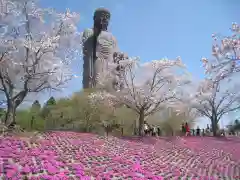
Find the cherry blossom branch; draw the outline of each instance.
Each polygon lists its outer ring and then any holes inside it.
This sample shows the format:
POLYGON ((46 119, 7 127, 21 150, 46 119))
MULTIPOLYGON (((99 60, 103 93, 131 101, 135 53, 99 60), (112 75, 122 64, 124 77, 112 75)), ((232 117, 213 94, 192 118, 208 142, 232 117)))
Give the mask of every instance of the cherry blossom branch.
MULTIPOLYGON (((5 3, 12 3, 11 10, 8 12, 9 18, 5 20, 0 28, 5 28, 6 31, 1 34, 0 48, 4 50, 0 54, 0 91, 4 91, 7 99, 13 101, 17 101, 19 103, 26 97, 28 93, 43 91, 49 89, 58 90, 68 81, 73 77, 71 70, 70 64, 76 52, 81 49, 79 45, 81 43, 76 40, 79 34, 77 31, 77 24, 78 15, 68 11, 64 14, 59 14, 54 11, 40 8, 36 2, 31 0, 23 1, 16 1, 6 0, 5 3), (53 25, 51 26, 45 23, 44 18, 48 17, 48 20, 53 25), (19 27, 24 27, 24 31, 19 31, 19 27), (24 21, 18 21, 24 18, 24 21), (13 24, 10 22, 12 21, 16 22, 13 24), (70 52, 73 55, 69 56, 70 52)), ((1 18, 5 18, 7 16, 1 16, 1 18)))

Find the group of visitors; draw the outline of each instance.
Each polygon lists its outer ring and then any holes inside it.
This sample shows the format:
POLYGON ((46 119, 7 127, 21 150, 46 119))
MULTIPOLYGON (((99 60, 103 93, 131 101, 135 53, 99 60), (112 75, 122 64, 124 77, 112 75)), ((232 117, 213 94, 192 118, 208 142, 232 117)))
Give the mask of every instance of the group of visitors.
MULTIPOLYGON (((190 129, 190 128, 187 122, 185 123, 183 123, 181 127, 182 135, 189 136, 209 136, 212 131, 212 127, 210 128, 208 124, 206 129, 200 129, 199 126, 195 129, 190 129)), ((144 122, 144 134, 150 136, 161 136, 162 134, 160 127, 156 126, 153 126, 149 125, 145 120, 144 122)), ((222 132, 222 130, 220 136, 225 136, 225 132, 222 132)))
POLYGON ((144 125, 144 134, 146 135, 157 136, 155 135, 161 136, 161 131, 160 127, 152 126, 150 126, 145 120, 144 125))
MULTIPOLYGON (((212 131, 212 127, 210 128, 208 124, 206 129, 200 129, 199 126, 195 129, 190 129, 188 125, 188 123, 186 123, 184 124, 183 122, 182 127, 182 134, 186 136, 208 136, 210 135, 212 131)), ((225 132, 224 131, 220 131, 220 135, 223 136, 225 136, 225 132)))
POLYGON ((195 136, 201 136, 201 135, 203 136, 210 133, 211 129, 210 131, 209 125, 207 125, 207 129, 206 130, 204 129, 201 130, 199 127, 199 126, 195 129, 190 129, 190 128, 187 122, 184 124, 183 122, 182 127, 182 131, 183 135, 188 136, 192 135, 195 136))

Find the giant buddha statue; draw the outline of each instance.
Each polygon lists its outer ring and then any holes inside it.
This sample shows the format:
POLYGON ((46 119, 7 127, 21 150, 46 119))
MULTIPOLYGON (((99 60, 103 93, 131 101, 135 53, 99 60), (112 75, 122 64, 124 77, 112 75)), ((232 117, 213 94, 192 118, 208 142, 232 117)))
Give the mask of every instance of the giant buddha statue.
POLYGON ((108 73, 108 67, 109 63, 114 63, 113 57, 114 53, 118 51, 116 38, 112 34, 112 33, 108 31, 108 27, 111 15, 107 9, 104 8, 100 8, 95 11, 93 19, 94 23, 93 28, 87 29, 83 32, 83 62, 84 60, 83 69, 83 88, 96 88, 102 78, 105 77, 106 73, 108 73))

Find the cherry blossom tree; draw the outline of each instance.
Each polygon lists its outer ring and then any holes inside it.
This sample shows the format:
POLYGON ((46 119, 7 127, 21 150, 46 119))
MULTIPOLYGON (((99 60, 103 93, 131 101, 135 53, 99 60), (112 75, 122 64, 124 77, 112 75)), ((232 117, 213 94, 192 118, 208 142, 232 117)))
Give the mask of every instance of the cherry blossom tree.
POLYGON ((138 58, 129 58, 128 60, 123 60, 121 64, 124 68, 124 73, 122 77, 123 83, 123 88, 119 91, 100 91, 96 93, 91 94, 90 98, 92 99, 94 103, 99 102, 103 102, 110 105, 108 107, 115 107, 118 105, 123 105, 135 111, 138 115, 139 135, 142 135, 143 131, 143 124, 147 117, 168 107, 174 106, 175 102, 179 100, 181 93, 181 87, 186 84, 188 84, 190 79, 188 75, 185 71, 185 68, 179 57, 177 60, 169 60, 165 59, 161 60, 156 60, 149 62, 141 64, 138 58))
POLYGON ((220 120, 223 116, 238 110, 239 108, 240 110, 240 99, 239 84, 235 83, 229 78, 226 77, 222 79, 220 79, 216 76, 213 75, 212 77, 210 76, 205 79, 200 83, 196 92, 196 93, 192 94, 190 98, 192 100, 186 104, 191 104, 194 109, 201 115, 207 117, 211 122, 213 131, 213 135, 216 136, 217 134, 217 130, 218 124, 220 120))
POLYGON ((211 59, 203 58, 202 61, 206 70, 206 73, 212 73, 214 72, 216 77, 215 80, 220 80, 224 78, 234 74, 240 71, 240 65, 239 67, 240 57, 240 28, 239 24, 235 23, 233 23, 231 28, 230 29, 232 33, 232 35, 223 37, 221 35, 217 34, 212 34, 213 41, 212 50, 213 59, 211 59))
POLYGON ((66 82, 72 78, 71 65, 72 60, 78 55, 80 47, 80 35, 77 31, 76 25, 79 18, 78 14, 72 13, 68 10, 64 13, 58 13, 51 9, 43 9, 39 7, 35 0, 4 0, 2 2, 0 16, 0 34, 1 38, 0 47, 0 91, 4 92, 7 103, 7 112, 5 120, 6 125, 16 120, 14 116, 16 109, 23 101, 29 93, 36 93, 51 89, 58 90, 63 87, 66 82))
POLYGON ((215 34, 212 35, 213 39, 213 43, 212 50, 213 59, 202 58, 203 67, 205 68, 205 79, 198 85, 198 89, 191 97, 192 106, 199 114, 208 118, 211 120, 212 127, 214 136, 218 135, 217 134, 217 130, 218 124, 220 120, 223 116, 238 110, 240 107, 239 103, 240 101, 239 83, 236 82, 233 77, 234 74, 240 71, 240 66, 237 64, 240 60, 240 29, 239 24, 233 23, 231 28, 232 36, 225 37, 215 34))

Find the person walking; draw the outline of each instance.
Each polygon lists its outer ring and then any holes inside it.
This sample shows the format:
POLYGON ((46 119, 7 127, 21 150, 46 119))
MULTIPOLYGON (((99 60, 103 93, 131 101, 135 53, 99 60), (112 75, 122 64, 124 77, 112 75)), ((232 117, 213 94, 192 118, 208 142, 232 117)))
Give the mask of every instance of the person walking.
POLYGON ((192 135, 195 136, 195 129, 192 129, 192 135))
POLYGON ((206 132, 207 136, 211 135, 210 134, 210 128, 208 123, 207 125, 206 132))
POLYGON ((146 122, 145 120, 144 123, 144 131, 145 135, 148 135, 149 133, 149 127, 147 123, 146 122))
POLYGON ((182 123, 182 133, 183 135, 186 134, 185 127, 184 123, 182 123))
POLYGON ((152 131, 152 136, 156 136, 157 132, 157 130, 156 126, 153 126, 152 131))
POLYGON ((185 136, 189 136, 190 134, 190 129, 187 122, 185 124, 185 133, 186 131, 185 136))
POLYGON ((197 126, 196 133, 197 136, 200 136, 200 131, 201 131, 199 127, 200 126, 197 126))
POLYGON ((160 127, 157 127, 157 132, 158 136, 161 136, 161 131, 160 127))

